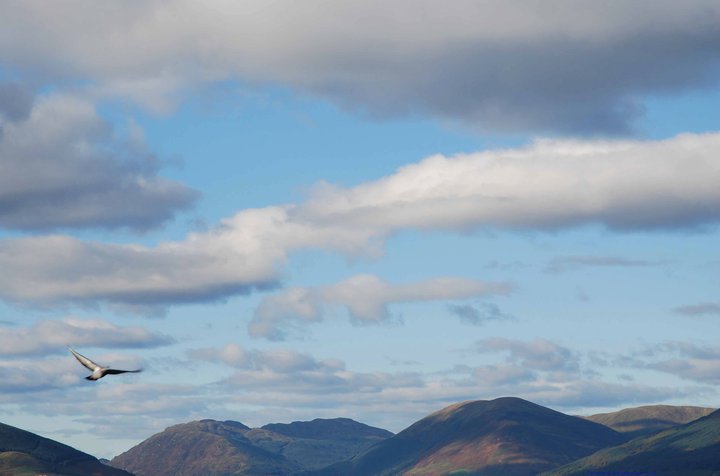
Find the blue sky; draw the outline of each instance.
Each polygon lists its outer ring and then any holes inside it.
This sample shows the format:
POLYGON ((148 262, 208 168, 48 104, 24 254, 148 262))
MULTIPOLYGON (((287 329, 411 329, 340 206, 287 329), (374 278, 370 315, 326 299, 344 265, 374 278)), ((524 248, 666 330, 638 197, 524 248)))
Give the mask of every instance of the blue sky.
POLYGON ((0 421, 65 442, 100 457, 112 457, 170 425, 200 418, 231 419, 250 425, 342 416, 396 431, 442 406, 462 400, 517 396, 569 413, 590 413, 654 403, 717 406, 720 375, 719 316, 720 133, 717 129, 720 71, 720 7, 714 2, 453 2, 223 2, 97 2, 91 1, 0 3, 0 421), (144 373, 89 382, 65 346, 69 345, 101 363, 144 368, 144 373))

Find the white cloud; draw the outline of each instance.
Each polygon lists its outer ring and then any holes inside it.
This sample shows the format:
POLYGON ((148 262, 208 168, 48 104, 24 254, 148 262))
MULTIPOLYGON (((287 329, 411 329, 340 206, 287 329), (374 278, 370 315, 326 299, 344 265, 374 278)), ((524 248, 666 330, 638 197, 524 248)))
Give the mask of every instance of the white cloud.
POLYGON ((110 348, 115 347, 156 347, 172 343, 173 339, 165 335, 155 334, 142 327, 128 327, 118 326, 101 319, 85 319, 67 318, 63 320, 41 320, 28 327, 22 328, 0 328, 0 355, 6 356, 27 355, 45 355, 53 353, 66 352, 66 346, 84 346, 110 348))
POLYGON ((424 229, 465 230, 479 228, 506 229, 551 229, 598 223, 613 229, 668 229, 698 226, 720 221, 720 189, 716 185, 720 179, 720 163, 715 152, 720 144, 720 133, 700 135, 687 134, 663 141, 575 141, 541 140, 522 148, 489 151, 448 157, 438 155, 404 167, 392 175, 348 189, 328 185, 319 187, 301 210, 304 218, 314 221, 340 223, 364 229, 373 228, 388 232, 405 228, 424 229))
MULTIPOLYGON (((46 305, 65 303, 147 306, 215 300, 276 285, 289 254, 299 249, 322 249, 347 254, 375 253, 389 235, 407 229, 461 231, 477 229, 546 230, 595 224, 618 230, 692 229, 716 225, 720 219, 720 161, 716 152, 720 146, 720 133, 682 136, 662 141, 540 141, 523 148, 489 151, 451 157, 435 156, 402 168, 393 175, 347 189, 330 186, 319 186, 306 203, 242 210, 208 232, 190 234, 185 240, 149 246, 108 244, 80 240, 64 236, 32 237, 0 241, 0 297, 9 301, 46 305)), ((437 282, 420 290, 397 288, 380 289, 378 284, 361 280, 323 289, 322 300, 347 306, 352 315, 360 321, 382 320, 386 302, 412 300, 456 284, 437 282), (366 302, 350 297, 353 286, 372 295, 366 302)), ((284 305, 308 322, 320 318, 312 297, 299 290, 297 295, 286 295, 284 305)))
POLYGON ((348 253, 356 253, 369 248, 368 243, 371 232, 338 226, 307 223, 292 218, 293 206, 243 210, 208 232, 191 234, 183 241, 161 243, 154 247, 84 241, 61 235, 0 240, 0 266, 8 272, 0 274, 0 296, 8 301, 32 303, 38 305, 102 303, 147 306, 216 300, 274 286, 289 252, 297 249, 318 247, 348 253))
POLYGON ((157 176, 161 163, 147 148, 137 134, 125 137, 113 130, 112 125, 99 117, 93 105, 88 101, 67 95, 51 94, 37 98, 34 103, 14 98, 8 105, 0 83, 0 212, 0 228, 27 230, 49 230, 61 228, 86 228, 91 227, 148 229, 171 219, 176 211, 188 208, 199 194, 185 185, 157 176), (9 120, 2 121, 2 106, 11 106, 9 120))
POLYGON ((439 278, 408 284, 394 284, 385 282, 373 275, 357 275, 335 284, 317 288, 292 288, 282 293, 264 298, 258 307, 248 327, 251 336, 280 340, 286 337, 288 328, 292 329, 298 325, 322 320, 328 307, 339 306, 346 308, 353 322, 360 324, 372 324, 388 321, 391 317, 389 306, 395 303, 460 299, 507 293, 511 288, 510 284, 489 282, 458 278, 439 278))
POLYGON ((173 96, 176 87, 233 79, 253 84, 283 84, 379 115, 426 114, 465 120, 496 130, 551 130, 625 132, 640 112, 642 94, 667 94, 714 84, 720 39, 715 27, 720 11, 714 0, 607 2, 554 0, 516 5, 500 0, 462 0, 449 3, 416 0, 349 2, 248 0, 241 3, 219 0, 197 3, 181 0, 102 4, 88 0, 74 0, 56 4, 31 0, 0 5, 0 62, 46 80, 95 79, 95 89, 148 101, 154 109, 166 109, 168 100, 157 95, 173 96))

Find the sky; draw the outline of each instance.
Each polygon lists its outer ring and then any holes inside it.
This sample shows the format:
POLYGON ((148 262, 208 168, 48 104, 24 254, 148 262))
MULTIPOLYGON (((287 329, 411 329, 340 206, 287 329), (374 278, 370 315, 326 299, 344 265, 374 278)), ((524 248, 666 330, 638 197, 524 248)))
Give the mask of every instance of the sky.
POLYGON ((318 418, 347 417, 397 432, 429 413, 457 401, 516 396, 571 414, 589 414, 648 404, 718 406, 720 379, 720 129, 720 5, 715 1, 426 1, 154 0, 131 2, 0 0, 0 420, 109 459, 171 425, 204 418, 239 421, 251 426, 318 418), (144 371, 90 382, 67 346, 102 364, 144 371))

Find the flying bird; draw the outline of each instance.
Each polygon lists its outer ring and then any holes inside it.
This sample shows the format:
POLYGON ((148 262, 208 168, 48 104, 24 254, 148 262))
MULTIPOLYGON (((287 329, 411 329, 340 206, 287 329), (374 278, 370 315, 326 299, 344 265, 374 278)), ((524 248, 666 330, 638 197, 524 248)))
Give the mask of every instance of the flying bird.
POLYGON ((112 369, 107 367, 103 367, 73 350, 72 348, 68 347, 68 348, 75 358, 85 367, 92 371, 92 374, 86 377, 87 380, 95 381, 107 375, 112 375, 126 373, 134 373, 141 372, 141 369, 135 370, 124 370, 112 369))

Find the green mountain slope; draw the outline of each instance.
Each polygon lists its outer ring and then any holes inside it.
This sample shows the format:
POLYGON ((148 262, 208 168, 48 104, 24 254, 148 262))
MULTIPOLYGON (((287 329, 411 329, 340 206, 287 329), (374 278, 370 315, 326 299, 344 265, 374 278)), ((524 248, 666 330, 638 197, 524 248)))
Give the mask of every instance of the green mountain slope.
POLYGON ((633 438, 638 436, 647 435, 693 421, 712 413, 715 409, 711 408, 691 406, 652 405, 626 409, 617 412, 598 414, 586 417, 590 420, 608 426, 617 431, 624 433, 633 438))
POLYGON ((518 475, 533 475, 593 453, 599 449, 626 441, 624 436, 605 426, 580 418, 571 416, 516 398, 501 398, 491 401, 477 401, 455 404, 426 417, 394 436, 374 446, 351 460, 313 473, 319 475, 467 475, 472 474, 513 476, 518 475))
POLYGON ((19 476, 44 474, 62 476, 131 476, 130 473, 103 464, 91 455, 79 451, 71 447, 18 428, 0 423, 0 476, 19 476))
POLYGON ((648 436, 639 437, 619 446, 605 449, 548 473, 547 476, 560 476, 583 475, 593 472, 601 473, 624 472, 657 474, 664 476, 720 476, 720 411, 716 411, 711 414, 695 421, 648 436))

